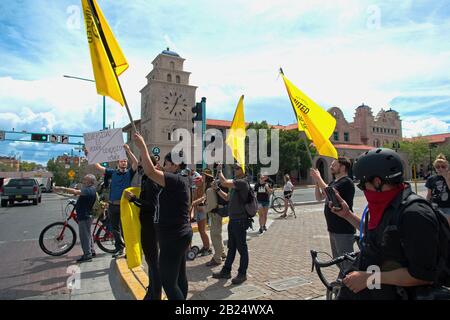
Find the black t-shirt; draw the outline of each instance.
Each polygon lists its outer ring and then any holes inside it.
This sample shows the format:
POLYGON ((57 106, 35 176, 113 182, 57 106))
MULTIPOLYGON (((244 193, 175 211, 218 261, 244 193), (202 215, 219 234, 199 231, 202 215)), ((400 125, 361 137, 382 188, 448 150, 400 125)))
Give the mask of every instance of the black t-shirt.
POLYGON ((141 184, 141 191, 138 202, 137 200, 135 204, 138 204, 141 209, 141 217, 145 216, 153 219, 155 214, 158 203, 158 194, 161 188, 159 185, 150 179, 145 175, 143 174, 141 184))
POLYGON ((270 195, 266 190, 266 186, 269 188, 271 188, 271 184, 267 181, 261 184, 259 181, 255 184, 254 191, 255 191, 257 196, 257 200, 260 202, 266 202, 270 201, 270 195))
MULTIPOLYGON (((338 216, 329 210, 328 201, 327 199, 324 209, 324 212, 327 224, 328 231, 332 233, 341 234, 354 234, 356 230, 348 221, 338 216)), ((352 210, 355 191, 354 182, 347 176, 337 180, 333 180, 328 186, 335 188, 338 192, 342 198, 349 206, 351 211, 352 210)))
POLYGON ((425 185, 427 189, 431 189, 432 193, 432 202, 437 204, 440 208, 449 208, 450 206, 449 188, 444 177, 439 175, 435 175, 428 178, 425 185))
POLYGON ((249 191, 249 182, 245 179, 237 179, 233 181, 235 187, 230 189, 229 196, 229 200, 228 211, 230 219, 242 219, 247 218, 247 214, 245 209, 245 205, 248 199, 249 191))
POLYGON ((161 236, 177 238, 185 236, 192 231, 189 220, 189 205, 190 189, 189 178, 181 175, 165 172, 164 174, 165 182, 165 187, 160 189, 159 196, 159 203, 155 215, 155 223, 157 226, 158 231, 161 236))

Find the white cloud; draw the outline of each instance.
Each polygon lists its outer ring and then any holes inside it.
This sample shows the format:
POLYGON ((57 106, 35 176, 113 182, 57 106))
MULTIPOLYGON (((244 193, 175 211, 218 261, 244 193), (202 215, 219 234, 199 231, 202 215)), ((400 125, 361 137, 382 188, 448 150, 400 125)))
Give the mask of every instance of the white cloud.
POLYGON ((450 124, 439 119, 435 118, 424 118, 426 119, 408 121, 410 120, 403 120, 402 125, 403 137, 415 137, 419 135, 428 135, 442 133, 448 133, 449 131, 450 124))

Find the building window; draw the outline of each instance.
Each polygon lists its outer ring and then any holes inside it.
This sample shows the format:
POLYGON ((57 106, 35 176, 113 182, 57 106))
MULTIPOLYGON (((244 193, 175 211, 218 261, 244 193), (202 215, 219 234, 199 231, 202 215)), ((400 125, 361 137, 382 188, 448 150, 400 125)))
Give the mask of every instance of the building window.
POLYGON ((176 83, 179 84, 180 84, 181 80, 180 82, 180 77, 178 74, 176 77, 176 83))
POLYGON ((373 132, 375 132, 375 127, 373 127, 373 132))
POLYGON ((175 69, 175 64, 172 60, 170 63, 170 67, 172 70, 175 69))
POLYGON ((339 141, 339 133, 338 132, 334 132, 333 137, 334 137, 334 141, 339 141))
POLYGON ((172 82, 172 78, 171 74, 168 74, 167 77, 167 82, 172 82))
POLYGON ((171 138, 172 134, 170 131, 168 134, 168 140, 171 141, 171 138))
POLYGON ((378 134, 379 132, 379 128, 377 126, 376 131, 378 134))
POLYGON ((348 132, 344 132, 344 141, 348 142, 349 140, 349 133, 348 132))

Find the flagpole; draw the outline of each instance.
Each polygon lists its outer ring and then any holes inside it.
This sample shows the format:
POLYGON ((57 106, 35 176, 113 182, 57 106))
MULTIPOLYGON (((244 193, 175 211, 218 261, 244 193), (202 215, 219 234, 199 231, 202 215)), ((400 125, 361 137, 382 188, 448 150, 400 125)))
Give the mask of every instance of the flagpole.
POLYGON ((92 2, 92 0, 87 0, 88 3, 91 10, 93 21, 95 23, 103 44, 108 57, 108 59, 112 68, 122 96, 124 101, 124 104, 126 108, 131 124, 132 127, 136 134, 138 132, 136 128, 125 96, 121 85, 119 79, 115 70, 115 66, 114 61, 112 58, 112 55, 107 42, 100 23, 97 12, 92 2))
MULTIPOLYGON (((310 150, 306 142, 307 138, 305 132, 304 137, 304 138, 300 139, 303 140, 308 156, 311 163, 312 168, 315 168, 310 150)), ((289 100, 293 109, 295 115, 297 115, 295 108, 289 94, 289 100)), ((283 69, 280 66, 280 70, 279 70, 282 75, 284 75, 283 69)), ((296 119, 297 121, 298 123, 298 119, 296 119)))

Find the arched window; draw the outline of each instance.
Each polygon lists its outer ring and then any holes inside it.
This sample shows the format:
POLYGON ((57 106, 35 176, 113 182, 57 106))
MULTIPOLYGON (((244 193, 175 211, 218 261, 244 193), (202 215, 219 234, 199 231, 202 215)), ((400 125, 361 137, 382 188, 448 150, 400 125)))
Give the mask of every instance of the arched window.
POLYGON ((178 74, 176 77, 176 83, 179 84, 180 84, 180 77, 178 74))
POLYGON ((172 82, 172 78, 171 74, 168 74, 167 77, 167 82, 172 82))

